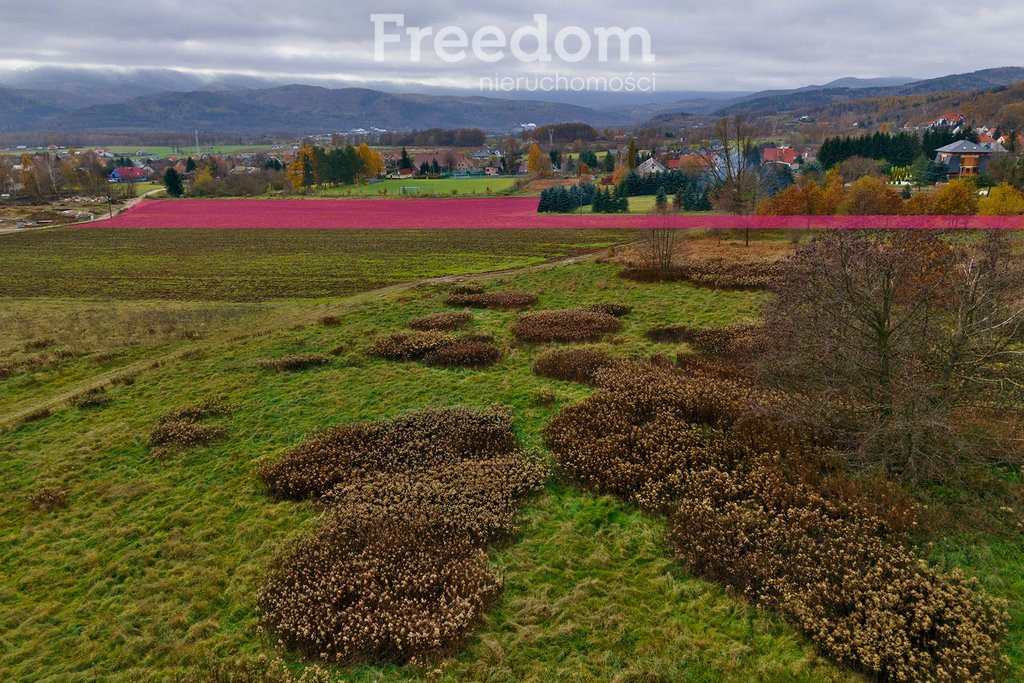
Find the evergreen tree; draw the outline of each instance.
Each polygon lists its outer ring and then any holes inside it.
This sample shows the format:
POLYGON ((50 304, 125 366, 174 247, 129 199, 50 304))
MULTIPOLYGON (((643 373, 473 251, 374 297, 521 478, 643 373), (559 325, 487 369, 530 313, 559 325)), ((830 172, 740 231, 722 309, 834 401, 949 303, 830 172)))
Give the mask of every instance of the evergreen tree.
POLYGON ((172 167, 168 167, 165 172, 163 179, 168 195, 172 197, 181 197, 184 193, 184 185, 178 172, 172 167))
POLYGON ((399 164, 399 169, 413 169, 413 162, 408 153, 406 148, 402 147, 401 156, 399 164))
POLYGON ((684 210, 685 206, 685 189, 681 187, 676 193, 673 198, 673 207, 676 211, 680 211, 684 210))
POLYGON ((668 209, 668 201, 664 186, 660 186, 655 197, 655 210, 661 213, 666 213, 668 209))
POLYGON ((612 173, 615 169, 615 158, 611 151, 607 151, 603 159, 603 170, 608 173, 612 173))
POLYGON ((192 173, 197 169, 197 164, 192 157, 188 157, 186 161, 186 168, 185 166, 186 173, 192 173))

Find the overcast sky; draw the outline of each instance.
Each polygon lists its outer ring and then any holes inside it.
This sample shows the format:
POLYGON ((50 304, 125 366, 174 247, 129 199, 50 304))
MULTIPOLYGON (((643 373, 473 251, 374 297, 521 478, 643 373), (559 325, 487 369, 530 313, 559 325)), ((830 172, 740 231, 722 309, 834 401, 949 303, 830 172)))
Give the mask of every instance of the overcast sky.
POLYGON ((888 0, 717 0, 712 2, 592 0, 571 6, 549 0, 494 3, 436 0, 411 2, 359 3, 348 0, 147 0, 143 2, 80 0, 34 0, 5 3, 0 68, 27 68, 36 65, 156 67, 294 77, 296 81, 324 77, 412 88, 426 85, 477 87, 481 76, 535 74, 541 71, 575 75, 657 74, 657 90, 751 90, 822 83, 839 77, 909 76, 921 78, 1024 63, 1018 32, 1024 24, 1024 4, 1017 0, 992 0, 983 6, 952 0, 907 3, 888 0), (642 27, 651 33, 654 63, 641 62, 638 48, 633 62, 598 64, 595 55, 583 61, 522 64, 510 56, 496 64, 480 62, 471 55, 454 65, 436 59, 428 38, 422 63, 410 61, 408 40, 387 47, 385 62, 374 61, 374 29, 370 12, 406 14, 406 26, 433 27, 458 26, 471 36, 484 26, 495 25, 510 35, 540 12, 549 15, 551 37, 565 26, 578 26, 591 33, 597 27, 642 27))

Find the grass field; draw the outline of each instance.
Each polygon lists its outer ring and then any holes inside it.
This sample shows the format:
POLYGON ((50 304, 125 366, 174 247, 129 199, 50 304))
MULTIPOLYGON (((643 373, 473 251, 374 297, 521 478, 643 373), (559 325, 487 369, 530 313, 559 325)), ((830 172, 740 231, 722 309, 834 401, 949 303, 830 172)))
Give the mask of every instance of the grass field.
MULTIPOLYGON (((278 653, 257 628, 253 602, 269 562, 314 520, 314 506, 268 499, 256 475, 257 464, 327 425, 389 417, 421 407, 506 404, 512 407, 519 436, 528 448, 541 448, 540 431, 557 410, 589 394, 583 386, 540 379, 529 371, 540 348, 514 343, 509 330, 516 313, 475 310, 472 331, 493 334, 506 359, 486 371, 439 369, 370 359, 364 351, 375 334, 399 330, 410 317, 443 310, 444 285, 421 286, 376 297, 345 296, 376 269, 371 281, 384 283, 449 272, 454 260, 428 230, 423 236, 337 233, 355 242, 335 254, 332 239, 314 234, 300 250, 300 231, 281 235, 281 280, 261 280, 280 298, 258 305, 167 303, 168 330, 154 346, 137 348, 138 357, 163 354, 171 346, 196 349, 108 390, 110 404, 94 408, 65 408, 0 435, 0 576, 1 681, 173 681, 214 661, 255 662, 278 653), (145 442, 152 423, 171 410, 222 394, 234 411, 213 421, 229 430, 225 441, 162 459, 152 456, 145 442), (295 353, 334 352, 331 364, 302 373, 270 373, 259 369, 259 360, 295 353), (45 484, 68 491, 67 508, 47 513, 29 509, 26 496, 45 484), (305 272, 330 273, 331 291, 315 277, 304 291, 297 282, 305 272), (309 311, 334 313, 341 324, 320 326, 309 311), (555 391, 556 405, 541 407, 535 399, 542 388, 555 391), (202 340, 175 337, 175 330, 202 326, 202 340), (361 273, 348 277, 346 263, 361 273)), ((462 652, 429 673, 410 668, 369 666, 337 670, 339 681, 457 680, 474 681, 859 681, 859 677, 828 662, 784 620, 746 605, 706 582, 692 578, 665 554, 661 522, 613 500, 583 493, 556 480, 524 512, 520 537, 491 554, 504 579, 505 592, 462 652)), ((48 231, 55 244, 0 246, 0 265, 12 261, 33 269, 23 280, 54 283, 78 277, 91 284, 85 290, 113 297, 110 322, 82 316, 78 327, 62 333, 60 318, 92 301, 51 301, 46 290, 13 303, 12 316, 27 323, 13 332, 0 322, 4 343, 13 350, 42 334, 70 339, 86 333, 129 347, 134 321, 161 309, 162 302, 132 302, 132 281, 167 298, 203 291, 217 299, 257 290, 250 278, 269 278, 268 272, 227 256, 231 239, 249 239, 249 232, 191 242, 190 251, 160 242, 161 231, 135 236, 133 251, 117 252, 71 240, 66 231, 48 231), (191 288, 147 262, 177 258, 191 288), (117 258, 126 265, 126 275, 109 275, 117 258), (46 268, 57 269, 65 277, 45 280, 46 268), (63 255, 86 252, 62 265, 63 255)), ((500 283, 539 294, 538 310, 612 301, 633 305, 622 331, 598 347, 621 356, 676 352, 643 336, 649 328, 675 324, 709 327, 756 320, 766 294, 699 289, 683 284, 637 284, 617 278, 617 265, 584 262, 499 278, 500 283)), ((1024 552, 1018 539, 979 533, 924 539, 928 554, 941 565, 965 567, 993 593, 1012 600, 1011 655, 1017 668, 1024 666, 1024 552)), ((512 242, 502 254, 458 262, 459 273, 491 268, 499 256, 505 265, 528 264, 595 243, 593 235, 512 242)), ((0 276, 5 294, 17 284, 16 267, 0 276)), ((233 246, 261 255, 271 244, 244 242, 233 246)), ((461 247, 468 254, 486 254, 485 243, 461 247)), ((304 664, 286 653, 288 665, 300 670, 304 664)))
POLYGON ((96 230, 79 228, 7 235, 0 239, 0 296, 111 297, 122 299, 159 299, 251 301, 256 300, 339 296, 388 284, 442 275, 454 275, 525 266, 629 240, 631 232, 599 230, 406 231, 356 230, 96 230))
POLYGON ((390 179, 375 183, 326 189, 318 193, 324 196, 336 197, 355 196, 377 196, 400 197, 405 193, 416 193, 422 196, 489 196, 507 193, 514 185, 516 179, 505 177, 475 177, 471 178, 425 179, 397 180, 390 179), (416 189, 403 190, 403 188, 418 188, 418 193, 416 189))

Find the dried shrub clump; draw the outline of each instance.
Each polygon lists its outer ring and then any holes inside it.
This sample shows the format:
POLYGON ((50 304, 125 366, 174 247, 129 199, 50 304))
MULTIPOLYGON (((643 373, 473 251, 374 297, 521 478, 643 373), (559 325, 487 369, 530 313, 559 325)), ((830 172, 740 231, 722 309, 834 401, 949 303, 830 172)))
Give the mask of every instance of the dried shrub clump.
POLYGON ((486 546, 515 532, 515 518, 524 497, 541 489, 547 473, 541 460, 518 451, 507 410, 448 409, 420 411, 393 420, 337 427, 307 441, 261 469, 263 480, 274 494, 287 498, 319 500, 326 510, 313 532, 294 545, 274 566, 258 600, 263 623, 285 646, 333 663, 420 661, 453 653, 501 590, 501 579, 487 561, 486 546))
POLYGON ((789 615, 831 656, 880 680, 982 681, 997 678, 1003 663, 998 651, 1008 622, 1001 605, 957 573, 946 574, 928 567, 908 551, 904 541, 916 515, 908 498, 839 477, 825 476, 830 462, 817 443, 818 435, 785 428, 777 417, 787 412, 786 397, 722 378, 684 373, 672 368, 626 361, 597 372, 598 393, 566 410, 548 424, 544 437, 569 476, 598 491, 614 494, 670 517, 669 544, 694 572, 728 587, 750 600, 789 615), (893 507, 892 516, 879 507, 880 500, 893 507))
POLYGON ((315 353, 308 354, 296 354, 274 359, 266 359, 260 362, 260 368, 267 371, 286 372, 295 372, 325 365, 330 363, 330 358, 326 355, 315 353))
POLYGON ((313 436, 285 453, 282 458, 265 464, 260 471, 263 481, 276 497, 299 500, 322 497, 336 486, 356 477, 379 471, 396 472, 417 468, 435 467, 443 463, 481 460, 499 453, 512 452, 516 446, 511 427, 511 417, 506 411, 484 411, 465 409, 443 409, 413 412, 393 420, 337 426, 313 436))
POLYGON ((419 360, 433 366, 446 367, 481 368, 492 365, 501 360, 501 353, 491 337, 478 335, 461 337, 453 337, 438 331, 415 331, 389 334, 377 338, 370 347, 371 355, 390 360, 410 361, 419 360))
POLYGON ((607 314, 616 317, 623 317, 630 314, 633 311, 631 306, 615 303, 597 303, 584 306, 582 310, 594 311, 607 314))
POLYGON ((74 397, 70 401, 71 405, 82 409, 98 407, 110 404, 111 400, 104 387, 96 387, 74 397))
POLYGON ((420 360, 429 353, 437 350, 452 342, 453 338, 439 331, 415 331, 413 332, 401 332, 381 336, 374 340, 369 351, 371 355, 390 360, 420 360))
POLYGON ((587 385, 593 385, 596 380, 597 372, 611 363, 612 359, 605 353, 596 349, 580 348, 576 349, 560 349, 547 351, 539 356, 533 367, 534 374, 546 378, 574 382, 587 385))
POLYGON ((27 498, 27 503, 30 509, 40 512, 49 512, 66 507, 68 500, 67 492, 62 488, 56 485, 44 485, 36 489, 29 494, 27 498))
POLYGON ((501 360, 501 352, 493 342, 479 341, 468 339, 456 339, 450 344, 444 346, 426 355, 423 360, 426 364, 439 367, 480 368, 493 365, 501 360))
POLYGON ((630 267, 620 271, 620 276, 626 279, 644 283, 685 281, 700 287, 725 290, 749 291, 769 288, 779 281, 781 273, 781 266, 773 261, 747 261, 719 258, 699 258, 665 269, 645 267, 630 267))
POLYGON ((516 310, 528 308, 536 303, 537 295, 527 292, 518 290, 486 291, 481 287, 466 288, 457 286, 449 291, 445 298, 445 305, 460 307, 483 308, 503 310, 516 310))
POLYGON ((778 466, 763 466, 729 473, 707 470, 692 474, 687 493, 672 520, 669 533, 670 543, 693 571, 725 585, 761 605, 783 611, 836 660, 866 672, 880 680, 907 681, 987 681, 999 678, 1004 662, 998 654, 1006 633, 1007 617, 1001 604, 982 593, 975 581, 966 579, 960 572, 942 573, 928 566, 903 547, 878 533, 879 522, 865 512, 831 502, 799 485, 779 488, 778 466), (767 493, 775 500, 764 501, 767 493))
POLYGON ((212 417, 227 415, 232 411, 222 399, 216 398, 191 406, 187 406, 164 416, 154 425, 149 438, 149 444, 154 455, 164 457, 174 452, 214 443, 226 437, 227 431, 225 427, 202 424, 202 420, 212 417))
POLYGON ((343 321, 342 317, 339 315, 328 314, 320 317, 318 322, 323 326, 330 327, 341 325, 343 321))
POLYGON ((553 342, 583 342, 598 341, 607 334, 619 331, 621 327, 620 320, 606 313, 576 309, 569 310, 543 311, 521 315, 512 327, 513 334, 521 341, 534 343, 553 342))
POLYGON ((458 313, 439 313, 423 316, 409 321, 407 325, 411 329, 421 331, 450 331, 458 329, 470 323, 473 319, 472 313, 460 312, 458 313))

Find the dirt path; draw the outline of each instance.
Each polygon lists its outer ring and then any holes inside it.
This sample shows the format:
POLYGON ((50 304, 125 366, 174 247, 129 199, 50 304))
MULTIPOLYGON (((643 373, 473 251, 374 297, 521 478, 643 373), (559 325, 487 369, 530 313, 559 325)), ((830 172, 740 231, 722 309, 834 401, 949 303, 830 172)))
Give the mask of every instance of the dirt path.
POLYGON ((289 315, 276 315, 272 324, 241 334, 227 334, 187 344, 171 352, 137 361, 123 367, 96 375, 72 386, 49 398, 19 407, 0 416, 0 431, 13 429, 30 417, 59 408, 73 399, 94 389, 106 387, 122 379, 136 377, 148 371, 155 370, 195 353, 214 348, 224 344, 251 339, 314 323, 326 314, 344 314, 357 306, 421 287, 464 281, 481 281, 542 271, 595 259, 607 253, 609 248, 598 251, 524 267, 464 275, 448 275, 392 285, 351 295, 331 302, 304 309, 289 315))

